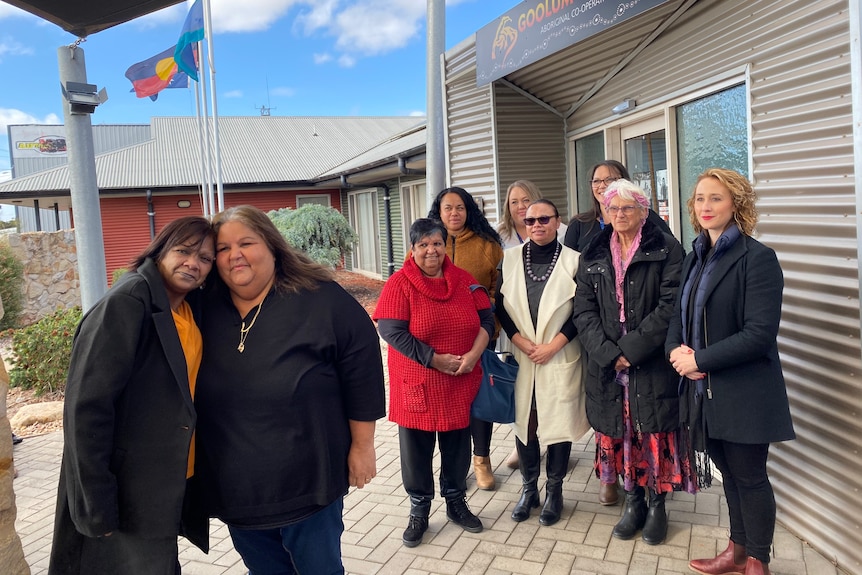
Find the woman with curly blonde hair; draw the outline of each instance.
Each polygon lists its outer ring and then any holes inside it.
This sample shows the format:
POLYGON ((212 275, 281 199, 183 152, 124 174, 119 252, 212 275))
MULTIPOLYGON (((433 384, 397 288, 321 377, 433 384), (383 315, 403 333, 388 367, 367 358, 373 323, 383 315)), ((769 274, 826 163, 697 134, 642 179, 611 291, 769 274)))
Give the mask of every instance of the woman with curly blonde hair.
POLYGON ((681 375, 680 392, 681 448, 687 450, 694 465, 699 488, 711 485, 709 458, 721 472, 730 517, 730 540, 727 549, 714 558, 691 560, 690 569, 705 575, 740 573, 747 575, 767 575, 776 516, 775 500, 766 467, 769 444, 795 438, 777 345, 784 277, 774 251, 751 237, 757 222, 756 195, 748 179, 733 170, 711 168, 700 175, 688 206, 693 227, 698 235, 683 265, 679 295, 664 349, 674 369, 681 375))

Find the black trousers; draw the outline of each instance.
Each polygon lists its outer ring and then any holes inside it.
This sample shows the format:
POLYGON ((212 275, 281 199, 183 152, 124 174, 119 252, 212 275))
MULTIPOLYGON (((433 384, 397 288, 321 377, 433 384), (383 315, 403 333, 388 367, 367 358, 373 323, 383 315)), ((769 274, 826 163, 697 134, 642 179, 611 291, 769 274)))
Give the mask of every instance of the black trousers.
POLYGON ((411 514, 427 517, 434 494, 434 482, 432 466, 435 444, 439 442, 441 461, 439 482, 441 495, 447 500, 461 498, 466 495, 466 478, 470 464, 470 427, 444 432, 431 432, 408 428, 399 426, 399 438, 402 480, 405 489, 411 500, 411 514))
POLYGON ((473 443, 473 455, 477 456, 486 457, 490 456, 490 446, 493 430, 493 423, 478 419, 471 415, 470 420, 470 431, 473 443))
POLYGON ((770 551, 773 540, 776 517, 776 506, 772 487, 767 476, 766 464, 769 444, 741 444, 712 439, 708 439, 707 447, 710 457, 722 474, 724 489, 728 505, 730 524, 730 538, 734 543, 745 546, 747 554, 765 563, 769 563, 770 551))

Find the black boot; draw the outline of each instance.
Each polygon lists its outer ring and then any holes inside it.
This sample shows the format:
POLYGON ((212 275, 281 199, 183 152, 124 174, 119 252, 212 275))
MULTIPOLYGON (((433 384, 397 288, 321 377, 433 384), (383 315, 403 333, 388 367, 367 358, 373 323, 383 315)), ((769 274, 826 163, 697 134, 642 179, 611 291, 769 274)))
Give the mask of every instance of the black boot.
POLYGON ((539 523, 544 526, 551 526, 559 521, 563 508, 562 483, 567 473, 569 458, 571 450, 571 442, 563 442, 548 446, 546 461, 547 482, 546 487, 546 499, 539 518, 539 523))
POLYGON ((479 533, 484 529, 480 519, 474 515, 467 505, 465 498, 462 496, 457 498, 447 499, 446 503, 447 509, 447 516, 451 521, 460 526, 467 531, 473 533, 479 533))
POLYGON ((520 472, 522 476, 523 488, 521 496, 512 513, 512 519, 517 522, 521 522, 529 518, 532 509, 539 506, 539 497, 537 487, 537 483, 539 475, 540 455, 538 439, 531 440, 526 445, 516 438, 516 448, 518 452, 520 472))
POLYGON ((665 507, 665 503, 666 493, 658 494, 650 490, 650 500, 642 535, 642 540, 649 545, 659 545, 665 540, 668 528, 668 522, 665 507))
POLYGON ((417 547, 421 542, 423 535, 428 528, 428 518, 430 513, 431 499, 426 497, 410 496, 411 505, 411 509, 408 526, 404 532, 402 538, 403 544, 407 547, 417 547))
POLYGON ((613 530, 612 535, 617 538, 624 540, 628 540, 634 537, 637 531, 643 528, 646 520, 647 510, 647 505, 645 501, 645 491, 643 487, 637 486, 631 491, 626 491, 625 500, 625 504, 622 517, 613 530))

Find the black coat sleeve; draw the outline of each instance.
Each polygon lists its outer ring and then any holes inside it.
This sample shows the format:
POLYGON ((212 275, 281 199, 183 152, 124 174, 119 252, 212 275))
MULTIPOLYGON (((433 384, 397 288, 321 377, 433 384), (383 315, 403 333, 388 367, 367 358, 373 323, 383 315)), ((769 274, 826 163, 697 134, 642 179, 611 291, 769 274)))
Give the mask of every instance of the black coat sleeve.
POLYGON ((132 375, 144 325, 150 319, 145 302, 125 292, 117 292, 108 295, 87 313, 76 331, 65 392, 64 426, 66 486, 71 516, 79 532, 91 537, 97 537, 116 530, 119 526, 118 489, 117 477, 113 471, 116 405, 132 375))
POLYGON ((681 245, 675 240, 666 235, 668 248, 667 256, 661 267, 661 276, 659 292, 659 300, 657 306, 644 317, 635 329, 631 330, 620 338, 617 343, 623 354, 630 363, 635 366, 639 365, 663 348, 667 335, 668 327, 675 305, 680 283, 680 276, 683 257, 681 245))

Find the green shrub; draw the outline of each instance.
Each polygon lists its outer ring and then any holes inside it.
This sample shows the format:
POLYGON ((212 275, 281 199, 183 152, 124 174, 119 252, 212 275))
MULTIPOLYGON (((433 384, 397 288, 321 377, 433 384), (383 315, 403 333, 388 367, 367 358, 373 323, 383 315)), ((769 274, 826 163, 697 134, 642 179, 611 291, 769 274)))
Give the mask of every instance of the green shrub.
POLYGON ((73 335, 82 315, 81 307, 75 307, 58 311, 25 328, 14 330, 12 338, 13 368, 10 374, 10 386, 26 389, 34 389, 38 395, 65 389, 65 384, 71 355, 73 335))
POLYGON ((24 266, 15 256, 8 244, 0 244, 0 296, 5 314, 0 321, 0 330, 18 326, 20 316, 23 309, 23 272, 24 266))
POLYGON ((123 267, 115 269, 112 273, 112 277, 111 286, 115 285, 122 276, 128 272, 128 268, 123 267))
POLYGON ((335 267, 341 263, 344 256, 349 254, 358 237, 343 215, 335 209, 317 204, 309 204, 294 210, 287 208, 272 211, 267 214, 275 225, 290 244, 306 253, 310 258, 324 265, 335 267))

